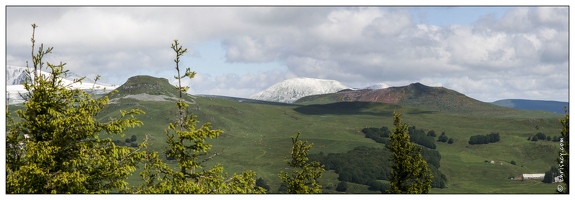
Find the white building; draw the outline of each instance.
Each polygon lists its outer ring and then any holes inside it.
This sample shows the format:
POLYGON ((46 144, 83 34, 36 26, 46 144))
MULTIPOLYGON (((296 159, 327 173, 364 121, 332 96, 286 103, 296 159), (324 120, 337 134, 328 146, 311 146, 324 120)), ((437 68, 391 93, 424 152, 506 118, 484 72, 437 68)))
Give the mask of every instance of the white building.
POLYGON ((545 175, 546 174, 522 174, 522 180, 531 179, 543 179, 545 175))

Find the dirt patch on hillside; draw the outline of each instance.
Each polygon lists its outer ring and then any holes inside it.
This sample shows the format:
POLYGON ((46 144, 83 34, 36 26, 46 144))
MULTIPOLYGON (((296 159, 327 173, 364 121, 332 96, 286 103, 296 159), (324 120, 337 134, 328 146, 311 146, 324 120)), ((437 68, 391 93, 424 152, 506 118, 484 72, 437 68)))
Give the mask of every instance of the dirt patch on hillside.
POLYGON ((397 104, 403 95, 403 94, 400 90, 393 88, 385 88, 387 89, 370 90, 344 91, 339 93, 343 95, 341 100, 344 101, 349 101, 349 102, 353 101, 376 102, 381 102, 391 104, 397 104))
MULTIPOLYGON (((178 98, 171 97, 164 95, 153 95, 142 93, 143 94, 130 95, 126 95, 126 96, 111 100, 110 103, 118 103, 116 102, 120 99, 134 99, 144 101, 167 101, 174 102, 178 100, 178 98)), ((194 102, 192 102, 184 101, 189 104, 194 104, 194 102)))

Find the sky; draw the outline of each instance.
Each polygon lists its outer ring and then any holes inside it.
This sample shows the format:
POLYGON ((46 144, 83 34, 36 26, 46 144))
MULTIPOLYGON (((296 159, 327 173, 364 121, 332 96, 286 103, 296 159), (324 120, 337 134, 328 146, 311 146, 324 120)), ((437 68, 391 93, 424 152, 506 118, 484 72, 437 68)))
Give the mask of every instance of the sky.
POLYGON ((167 78, 175 84, 175 54, 170 47, 175 38, 189 51, 181 58, 180 66, 197 72, 196 78, 182 82, 190 87, 191 94, 207 94, 240 97, 248 97, 288 78, 305 77, 337 80, 350 87, 359 88, 382 83, 392 86, 402 86, 417 82, 430 86, 439 86, 455 90, 480 101, 491 102, 502 99, 526 99, 568 101, 569 87, 568 59, 569 55, 569 8, 565 6, 526 7, 522 6, 499 7, 493 6, 474 7, 464 6, 437 7, 423 6, 256 6, 153 6, 59 7, 55 6, 33 7, 9 6, 5 8, 6 65, 25 66, 25 61, 30 60, 32 23, 36 23, 35 40, 55 49, 45 60, 51 63, 67 62, 66 68, 75 74, 92 78, 99 74, 103 83, 121 85, 131 76, 146 75, 167 78))

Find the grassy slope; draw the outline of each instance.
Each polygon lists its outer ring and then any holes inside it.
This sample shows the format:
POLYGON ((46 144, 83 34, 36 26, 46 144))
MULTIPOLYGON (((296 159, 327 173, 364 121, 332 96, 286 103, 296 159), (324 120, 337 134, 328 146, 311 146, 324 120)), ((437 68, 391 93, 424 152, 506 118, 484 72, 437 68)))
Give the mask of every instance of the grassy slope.
POLYGON ((525 110, 544 110, 550 112, 557 113, 561 114, 564 113, 564 107, 569 107, 569 102, 550 101, 536 100, 514 99, 505 99, 503 100, 499 100, 491 103, 500 106, 506 107, 525 110))
MULTIPOLYGON (((370 103, 352 102, 323 105, 276 105, 254 104, 225 99, 209 97, 195 97, 197 105, 191 105, 192 110, 199 118, 201 122, 211 121, 214 127, 225 131, 220 138, 209 141, 213 146, 212 152, 223 152, 205 165, 210 166, 216 163, 222 163, 229 174, 250 169, 255 171, 269 183, 273 191, 277 190, 280 183, 276 173, 287 168, 286 161, 289 156, 291 145, 290 137, 301 131, 302 138, 314 143, 311 153, 347 152, 357 146, 383 147, 364 136, 359 130, 365 127, 393 127, 391 114, 395 108, 404 114, 403 121, 420 128, 444 132, 455 140, 455 144, 438 143, 438 150, 442 153, 441 170, 449 177, 448 189, 433 189, 432 193, 539 193, 552 192, 553 186, 527 182, 509 181, 508 176, 524 173, 542 173, 555 164, 554 159, 558 150, 558 144, 544 141, 530 142, 525 139, 535 133, 535 126, 543 127, 538 130, 546 134, 558 135, 560 130, 559 119, 561 115, 524 111, 511 114, 489 116, 485 113, 477 116, 471 115, 451 114, 443 112, 429 112, 425 109, 397 106, 380 103, 370 103), (501 141, 494 144, 472 146, 467 144, 469 136, 488 133, 495 131, 501 133, 501 141), (486 165, 485 160, 504 161, 503 165, 486 165), (512 159, 516 162, 516 166, 509 164, 512 159)), ((138 101, 138 107, 142 108, 148 113, 140 117, 145 123, 144 127, 128 130, 125 137, 135 134, 142 139, 146 133, 157 139, 151 149, 161 152, 164 146, 162 139, 166 137, 163 131, 169 122, 167 116, 176 116, 174 102, 148 102, 138 101)), ((337 175, 324 177, 325 184, 332 183, 337 184, 337 175)), ((128 109, 133 106, 134 101, 114 108, 128 109)))
MULTIPOLYGON (((395 109, 403 113, 403 121, 419 128, 444 132, 455 140, 455 144, 438 143, 437 145, 442 157, 440 170, 448 176, 448 189, 432 189, 432 193, 553 193, 555 186, 532 181, 525 182, 507 179, 508 177, 525 173, 543 173, 553 165, 558 149, 558 143, 543 141, 534 142, 526 141, 528 137, 539 131, 552 136, 559 135, 561 115, 535 111, 520 111, 507 113, 483 111, 479 113, 467 114, 458 114, 419 108, 398 106, 381 103, 349 102, 320 105, 286 105, 240 102, 236 100, 211 97, 195 97, 196 104, 190 106, 190 111, 197 115, 201 123, 211 121, 214 127, 225 131, 220 138, 208 141, 213 144, 212 153, 223 152, 205 165, 211 166, 217 163, 223 164, 226 171, 231 174, 251 169, 270 184, 272 191, 276 191, 280 184, 278 172, 286 169, 286 163, 291 147, 290 137, 301 131, 301 138, 314 143, 311 153, 347 152, 357 146, 382 147, 382 145, 364 137, 360 130, 365 127, 392 127, 392 114, 395 109), (501 141, 493 144, 473 146, 466 144, 470 136, 489 133, 495 131, 501 133, 501 141), (503 165, 485 164, 485 160, 503 161, 503 165), (518 165, 508 164, 513 159, 518 165), (535 125, 541 129, 535 130, 535 125)), ((170 120, 175 119, 176 111, 175 102, 150 102, 131 99, 122 99, 116 104, 109 105, 100 115, 101 119, 119 116, 119 109, 128 110, 132 108, 141 108, 148 114, 136 117, 144 122, 144 126, 127 130, 124 137, 114 136, 113 139, 121 139, 136 135, 140 142, 147 133, 154 138, 150 150, 162 152, 165 147, 165 130, 170 120)), ((327 171, 321 183, 337 185, 337 174, 327 171)), ((369 193, 364 186, 350 184, 353 191, 360 193, 369 193)), ((132 184, 139 184, 138 174, 131 179, 132 184)), ((162 91, 154 91, 163 95, 162 91)))

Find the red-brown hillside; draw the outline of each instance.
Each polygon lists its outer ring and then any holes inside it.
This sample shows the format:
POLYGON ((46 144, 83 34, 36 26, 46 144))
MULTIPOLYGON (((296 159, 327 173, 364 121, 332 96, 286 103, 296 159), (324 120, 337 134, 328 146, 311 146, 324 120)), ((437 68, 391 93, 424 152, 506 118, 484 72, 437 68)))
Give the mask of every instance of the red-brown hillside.
POLYGON ((330 94, 308 96, 300 99, 294 102, 300 104, 321 104, 337 102, 351 102, 355 101, 366 102, 378 102, 408 106, 418 107, 438 111, 444 111, 460 113, 473 112, 496 112, 501 113, 516 112, 515 110, 494 105, 476 100, 456 91, 441 87, 432 87, 426 86, 420 83, 414 83, 406 86, 396 87, 391 87, 383 89, 372 90, 368 89, 360 90, 346 90, 330 94))

